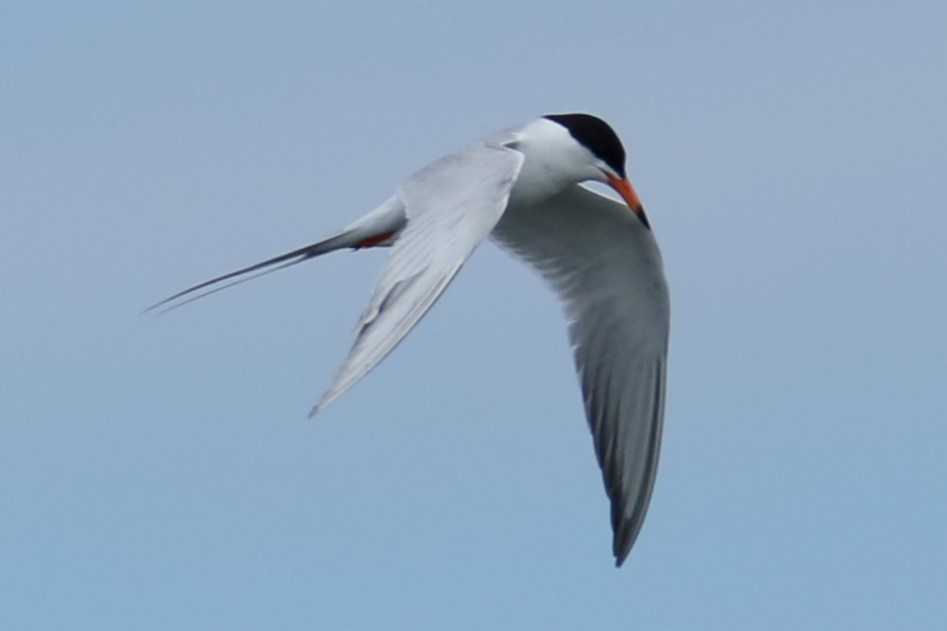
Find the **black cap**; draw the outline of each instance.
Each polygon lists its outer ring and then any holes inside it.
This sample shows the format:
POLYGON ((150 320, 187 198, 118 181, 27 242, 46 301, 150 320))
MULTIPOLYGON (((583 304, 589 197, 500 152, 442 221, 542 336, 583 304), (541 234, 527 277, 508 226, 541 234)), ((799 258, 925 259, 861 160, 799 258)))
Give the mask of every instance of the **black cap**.
POLYGON ((587 148, 590 152, 608 165, 621 177, 625 178, 625 166, 626 154, 623 145, 615 132, 606 122, 595 116, 581 113, 570 114, 551 114, 543 117, 561 125, 567 129, 573 138, 587 148))

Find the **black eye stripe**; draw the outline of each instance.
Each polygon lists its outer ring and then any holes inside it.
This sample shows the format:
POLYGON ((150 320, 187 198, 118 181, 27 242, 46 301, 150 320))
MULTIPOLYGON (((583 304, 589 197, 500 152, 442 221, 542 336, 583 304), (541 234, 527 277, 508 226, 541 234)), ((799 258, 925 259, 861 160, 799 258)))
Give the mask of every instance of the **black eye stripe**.
POLYGON ((572 114, 554 114, 543 117, 561 125, 567 129, 574 138, 615 171, 620 177, 625 177, 625 165, 626 155, 623 145, 614 130, 604 121, 597 117, 587 114, 576 113, 572 114))

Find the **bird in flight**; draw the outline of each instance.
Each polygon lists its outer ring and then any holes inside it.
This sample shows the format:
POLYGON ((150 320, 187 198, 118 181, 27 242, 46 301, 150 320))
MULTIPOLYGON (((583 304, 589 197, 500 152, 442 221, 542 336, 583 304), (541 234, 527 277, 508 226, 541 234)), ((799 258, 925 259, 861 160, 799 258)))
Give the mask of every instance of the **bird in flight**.
POLYGON ((606 122, 587 113, 549 114, 521 126, 489 136, 457 152, 438 159, 406 180, 391 198, 359 220, 324 240, 212 279, 175 294, 148 309, 170 309, 251 278, 340 249, 392 248, 356 328, 353 346, 311 414, 319 412, 355 384, 392 351, 426 313, 480 243, 488 237, 536 270, 563 302, 586 414, 611 507, 613 551, 618 567, 624 562, 641 528, 653 489, 662 433, 669 320, 669 297, 661 256, 644 209, 625 172, 626 152, 618 136, 606 122), (586 181, 606 183, 620 195, 623 203, 580 185, 586 181))

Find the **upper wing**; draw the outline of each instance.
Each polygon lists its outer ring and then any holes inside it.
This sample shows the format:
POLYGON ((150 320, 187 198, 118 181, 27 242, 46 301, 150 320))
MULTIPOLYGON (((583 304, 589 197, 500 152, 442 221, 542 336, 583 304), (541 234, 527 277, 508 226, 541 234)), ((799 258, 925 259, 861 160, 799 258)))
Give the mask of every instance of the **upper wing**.
POLYGON ((612 507, 613 549, 618 566, 625 560, 643 523, 654 483, 663 421, 665 377, 669 318, 669 298, 660 254, 650 230, 623 204, 576 185, 535 207, 514 209, 504 215, 492 236, 538 270, 563 301, 570 321, 569 331, 594 445, 612 507))
POLYGON ((416 324, 443 291, 476 247, 492 230, 505 210, 512 187, 519 173, 524 158, 519 152, 501 147, 479 144, 434 162, 402 185, 397 194, 404 206, 407 222, 394 246, 377 282, 369 303, 356 327, 356 338, 349 354, 312 412, 317 413, 349 388, 381 361, 416 324))

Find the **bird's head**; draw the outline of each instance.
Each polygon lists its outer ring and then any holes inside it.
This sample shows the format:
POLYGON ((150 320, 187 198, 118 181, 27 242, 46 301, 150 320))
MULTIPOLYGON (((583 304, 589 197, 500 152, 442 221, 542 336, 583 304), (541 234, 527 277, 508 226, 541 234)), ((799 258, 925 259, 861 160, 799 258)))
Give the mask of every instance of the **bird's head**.
POLYGON ((593 115, 580 113, 552 114, 542 117, 563 127, 585 153, 584 163, 581 167, 583 179, 602 182, 613 188, 622 198, 633 212, 647 225, 643 207, 625 172, 626 153, 623 144, 613 129, 603 120, 593 115))

